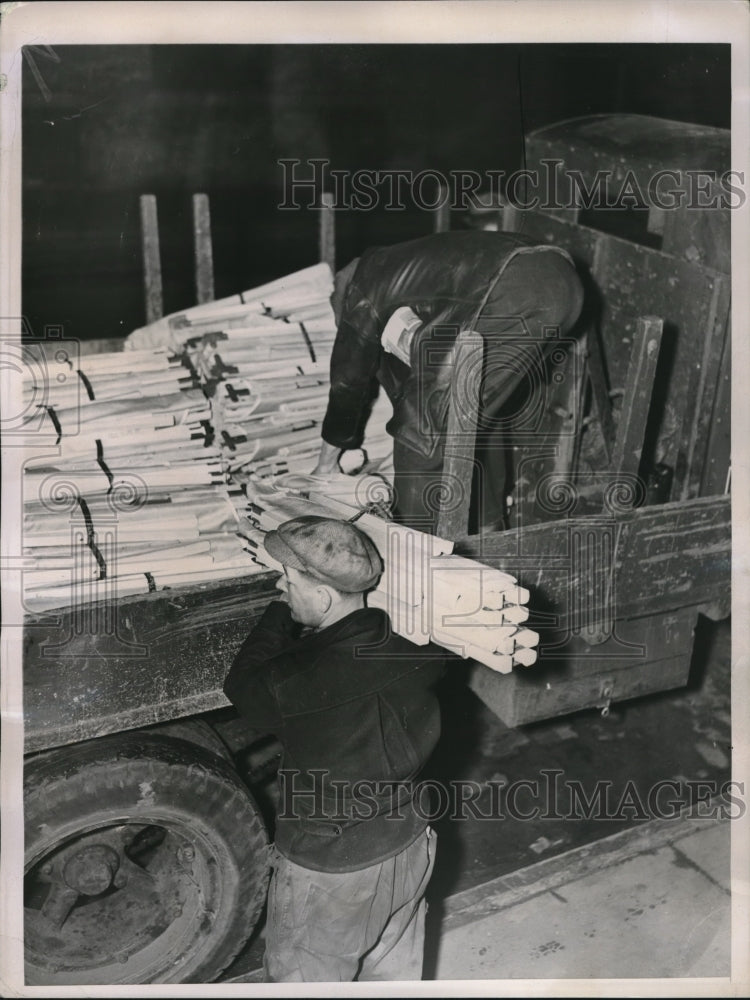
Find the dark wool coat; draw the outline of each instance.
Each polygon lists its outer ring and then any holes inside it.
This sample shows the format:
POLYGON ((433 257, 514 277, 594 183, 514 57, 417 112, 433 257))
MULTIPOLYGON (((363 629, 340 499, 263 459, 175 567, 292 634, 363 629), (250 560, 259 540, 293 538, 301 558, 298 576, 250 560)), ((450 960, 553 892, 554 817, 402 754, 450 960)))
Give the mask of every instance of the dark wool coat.
POLYGON ((317 632, 302 636, 285 602, 272 601, 237 654, 224 685, 226 695, 254 730, 276 734, 284 749, 279 775, 282 792, 275 839, 277 850, 300 865, 323 871, 348 871, 363 868, 394 855, 414 841, 427 825, 426 807, 412 808, 413 782, 435 746, 440 732, 439 704, 431 688, 444 671, 444 652, 434 645, 416 646, 391 632, 389 618, 382 610, 363 608, 317 632))

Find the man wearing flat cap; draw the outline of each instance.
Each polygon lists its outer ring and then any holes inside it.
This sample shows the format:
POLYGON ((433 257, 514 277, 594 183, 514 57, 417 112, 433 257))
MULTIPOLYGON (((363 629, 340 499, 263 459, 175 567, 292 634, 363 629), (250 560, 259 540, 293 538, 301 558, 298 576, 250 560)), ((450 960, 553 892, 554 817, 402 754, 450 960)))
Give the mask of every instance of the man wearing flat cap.
POLYGON ((266 552, 284 567, 278 586, 285 598, 271 602, 237 654, 225 683, 224 692, 253 729, 276 734, 284 749, 279 774, 280 791, 266 932, 265 979, 269 982, 421 979, 426 889, 435 859, 435 835, 428 824, 424 807, 416 807, 414 781, 435 746, 440 732, 439 706, 432 687, 444 671, 444 652, 433 645, 418 647, 392 633, 386 612, 366 606, 366 593, 377 585, 383 566, 372 540, 350 522, 310 516, 291 519, 265 535, 266 552))

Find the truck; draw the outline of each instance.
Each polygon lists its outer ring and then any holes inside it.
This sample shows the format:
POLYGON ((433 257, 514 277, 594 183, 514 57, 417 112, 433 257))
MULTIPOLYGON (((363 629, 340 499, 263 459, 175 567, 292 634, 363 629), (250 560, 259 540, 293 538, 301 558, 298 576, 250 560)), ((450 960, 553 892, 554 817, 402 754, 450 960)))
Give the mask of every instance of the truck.
MULTIPOLYGON (((698 615, 719 621, 730 614, 730 217, 733 193, 728 130, 634 115, 612 114, 583 117, 541 128, 527 137, 526 177, 545 184, 481 217, 487 226, 519 231, 568 250, 584 281, 587 302, 579 336, 552 345, 544 386, 514 424, 512 505, 506 530, 477 534, 469 532, 468 501, 451 498, 450 482, 470 476, 477 437, 476 363, 457 366, 448 425, 458 443, 446 459, 437 530, 455 543, 454 551, 510 573, 529 589, 533 627, 541 634, 538 663, 503 676, 478 663, 469 663, 468 686, 510 727, 648 695, 686 684, 698 615)), ((233 655, 274 593, 275 573, 160 591, 97 604, 26 614, 23 622, 24 798, 25 824, 24 927, 28 985, 211 983, 232 962, 262 916, 268 877, 268 834, 261 808, 236 764, 253 739, 221 693, 233 655)))

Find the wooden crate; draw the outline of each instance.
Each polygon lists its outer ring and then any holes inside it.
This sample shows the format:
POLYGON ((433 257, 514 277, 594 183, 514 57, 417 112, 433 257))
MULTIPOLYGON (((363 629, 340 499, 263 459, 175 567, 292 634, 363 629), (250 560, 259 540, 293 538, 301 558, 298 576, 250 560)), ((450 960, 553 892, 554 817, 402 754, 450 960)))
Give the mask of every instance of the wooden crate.
POLYGON ((555 174, 555 189, 560 197, 543 199, 539 211, 597 229, 601 228, 680 259, 726 273, 730 272, 730 229, 731 205, 737 205, 737 181, 727 174, 731 165, 730 130, 633 114, 603 114, 568 120, 542 128, 527 136, 526 167, 539 171, 542 179, 555 174), (565 171, 579 171, 585 188, 578 208, 565 205, 568 184, 558 176, 565 171), (612 210, 597 206, 595 178, 609 171, 606 185, 609 203, 621 196, 623 204, 612 210), (642 194, 643 205, 635 204, 642 194))
MULTIPOLYGON (((638 315, 657 315, 664 320, 665 330, 650 419, 651 454, 673 469, 672 499, 686 499, 708 494, 726 480, 729 458, 728 447, 717 453, 715 445, 716 432, 723 422, 726 433, 729 420, 729 334, 731 283, 729 276, 617 237, 538 213, 513 216, 513 223, 527 235, 568 249, 576 262, 587 289, 590 312, 585 318, 596 326, 611 391, 621 390, 626 377, 638 315)), ((551 398, 546 424, 555 422, 554 409, 551 398)))

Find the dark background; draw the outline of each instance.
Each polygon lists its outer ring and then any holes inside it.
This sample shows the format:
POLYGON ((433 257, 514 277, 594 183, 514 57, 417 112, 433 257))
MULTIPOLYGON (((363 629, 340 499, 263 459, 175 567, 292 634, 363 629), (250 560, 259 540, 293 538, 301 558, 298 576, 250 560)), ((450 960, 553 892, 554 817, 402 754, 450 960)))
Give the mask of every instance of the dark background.
MULTIPOLYGON (((606 45, 296 45, 74 46, 24 49, 23 146, 23 307, 34 334, 41 335, 46 324, 63 325, 65 336, 85 339, 123 335, 144 322, 138 195, 151 192, 158 196, 165 306, 167 313, 193 304, 191 194, 201 191, 210 196, 217 297, 237 292, 317 261, 317 222, 313 210, 278 211, 283 195, 279 158, 326 158, 334 169, 491 170, 513 171, 522 164, 524 134, 561 119, 602 112, 638 113, 729 128, 730 121, 730 47, 726 45, 606 45)), ((371 243, 390 243, 431 232, 433 216, 413 206, 404 211, 337 211, 337 261, 340 266, 371 243)), ((459 211, 451 221, 454 229, 466 224, 459 211)))

